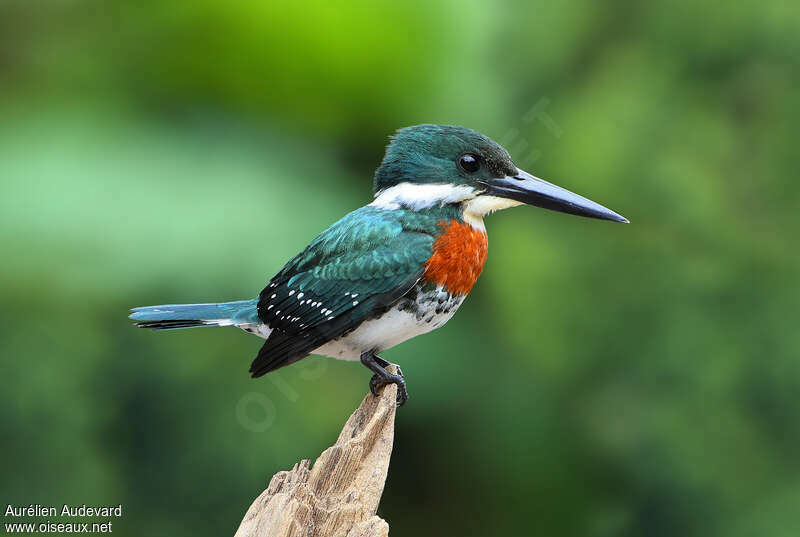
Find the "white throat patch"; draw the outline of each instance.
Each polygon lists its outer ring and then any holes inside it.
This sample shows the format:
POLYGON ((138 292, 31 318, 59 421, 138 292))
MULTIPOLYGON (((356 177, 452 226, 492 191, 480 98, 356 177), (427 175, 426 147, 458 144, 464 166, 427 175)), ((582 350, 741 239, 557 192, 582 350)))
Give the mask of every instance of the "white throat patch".
POLYGON ((467 201, 464 205, 463 217, 466 222, 476 229, 485 230, 483 219, 484 216, 493 212, 504 209, 522 205, 523 203, 511 199, 487 195, 481 195, 467 201))
POLYGON ((399 209, 404 207, 413 210, 417 210, 435 206, 461 202, 473 199, 480 192, 469 186, 465 185, 437 184, 415 184, 404 182, 378 192, 370 206, 391 210, 399 209))

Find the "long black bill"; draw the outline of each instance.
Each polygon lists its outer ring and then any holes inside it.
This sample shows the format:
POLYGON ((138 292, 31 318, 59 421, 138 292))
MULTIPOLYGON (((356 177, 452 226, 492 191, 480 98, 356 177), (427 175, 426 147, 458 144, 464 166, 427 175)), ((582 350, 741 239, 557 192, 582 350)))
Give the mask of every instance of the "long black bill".
POLYGON ((588 199, 536 177, 518 168, 516 175, 482 181, 488 188, 487 194, 507 198, 531 205, 555 211, 587 217, 625 223, 629 222, 626 218, 603 206, 588 199))

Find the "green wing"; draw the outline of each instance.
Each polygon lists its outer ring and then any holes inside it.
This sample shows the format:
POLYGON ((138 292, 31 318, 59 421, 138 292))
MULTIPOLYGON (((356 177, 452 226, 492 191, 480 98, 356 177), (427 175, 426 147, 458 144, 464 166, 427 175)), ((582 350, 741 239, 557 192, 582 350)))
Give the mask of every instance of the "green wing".
POLYGON ((258 317, 273 330, 251 366, 250 372, 256 377, 303 358, 320 346, 347 333, 365 321, 383 313, 400 298, 418 281, 431 254, 436 227, 435 218, 404 211, 389 211, 367 206, 350 213, 325 231, 281 270, 259 295, 258 317))

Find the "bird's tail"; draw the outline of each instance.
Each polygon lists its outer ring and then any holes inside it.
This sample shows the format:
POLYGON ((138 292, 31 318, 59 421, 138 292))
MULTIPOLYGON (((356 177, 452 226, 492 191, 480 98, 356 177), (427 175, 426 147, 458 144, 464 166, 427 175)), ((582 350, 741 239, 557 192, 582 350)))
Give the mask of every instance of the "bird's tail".
POLYGON ((161 330, 208 326, 234 326, 258 323, 257 308, 258 299, 220 303, 168 305, 162 305, 132 308, 130 318, 136 322, 136 326, 161 330))

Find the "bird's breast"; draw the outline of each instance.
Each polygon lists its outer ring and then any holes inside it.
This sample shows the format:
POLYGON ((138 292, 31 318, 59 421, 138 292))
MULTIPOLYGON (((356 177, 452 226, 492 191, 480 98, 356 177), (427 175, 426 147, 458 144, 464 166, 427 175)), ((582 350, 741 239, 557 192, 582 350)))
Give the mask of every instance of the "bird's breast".
POLYGON ((477 229, 469 224, 456 220, 444 221, 438 222, 442 230, 434 242, 432 255, 426 264, 423 279, 442 287, 454 295, 465 295, 469 293, 482 271, 488 252, 488 240, 484 230, 477 229))

